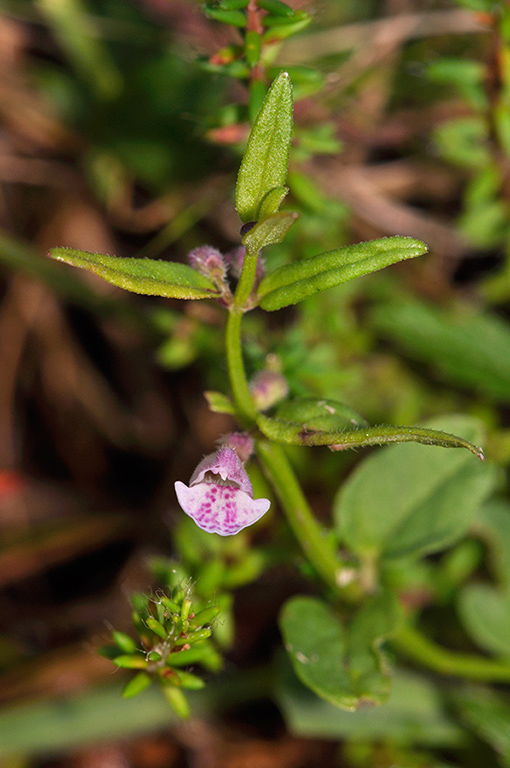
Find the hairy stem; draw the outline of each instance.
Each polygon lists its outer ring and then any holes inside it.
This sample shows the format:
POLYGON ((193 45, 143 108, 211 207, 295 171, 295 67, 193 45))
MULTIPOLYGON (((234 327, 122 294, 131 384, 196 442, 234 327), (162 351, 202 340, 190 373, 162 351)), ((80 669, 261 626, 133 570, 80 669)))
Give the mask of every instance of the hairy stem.
POLYGON ((257 453, 265 472, 273 486, 291 527, 304 552, 324 581, 337 590, 342 589, 342 597, 347 597, 346 589, 352 569, 338 557, 333 546, 326 533, 317 522, 304 495, 300 485, 282 447, 267 440, 258 440, 257 445, 257 453))
POLYGON ((243 361, 240 331, 243 312, 235 307, 229 313, 226 328, 226 351, 228 370, 232 393, 238 418, 243 427, 247 428, 253 425, 256 416, 256 412, 247 379, 243 361))

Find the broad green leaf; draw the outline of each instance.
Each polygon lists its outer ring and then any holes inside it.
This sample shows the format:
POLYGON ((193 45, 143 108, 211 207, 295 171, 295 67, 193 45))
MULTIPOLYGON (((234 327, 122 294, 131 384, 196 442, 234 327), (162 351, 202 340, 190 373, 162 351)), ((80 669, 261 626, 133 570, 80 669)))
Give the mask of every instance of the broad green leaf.
POLYGON ((364 605, 347 628, 322 600, 311 597, 299 596, 286 601, 281 612, 279 621, 285 646, 297 675, 302 682, 322 698, 338 707, 353 711, 365 702, 380 703, 389 695, 390 679, 384 668, 383 660, 378 647, 383 637, 391 632, 396 621, 395 607, 392 601, 385 596, 373 599, 364 605))
POLYGON ((370 707, 362 708, 355 712, 343 711, 315 695, 300 683, 293 674, 289 664, 282 659, 277 680, 276 697, 290 732, 299 737, 321 739, 355 739, 361 741, 379 740, 402 744, 416 744, 441 747, 457 745, 463 741, 463 731, 447 715, 442 706, 437 690, 426 678, 406 672, 395 672, 388 701, 376 708, 370 707))
POLYGON ((50 257, 77 267, 84 268, 98 275, 109 282, 122 288, 136 293, 184 299, 192 299, 213 298, 219 296, 219 291, 209 279, 199 272, 184 264, 148 259, 124 258, 60 247, 49 250, 50 257))
POLYGON ((498 765, 510 768, 510 705, 507 700, 495 692, 486 688, 478 687, 471 687, 467 689, 463 688, 457 691, 453 691, 454 699, 463 721, 484 741, 493 747, 498 757, 498 765))
POLYGON ((470 305, 461 305, 451 310, 440 310, 415 301, 393 301, 386 305, 378 307, 372 316, 375 327, 386 337, 392 339, 402 347, 414 358, 431 364, 444 378, 504 401, 510 401, 510 324, 494 314, 480 314, 470 305))
POLYGON ((490 560, 494 574, 505 589, 510 591, 510 503, 500 500, 492 500, 485 504, 482 508, 476 524, 476 532, 487 542, 490 552, 490 560))
POLYGON ((243 238, 242 243, 250 253, 257 253, 265 246, 278 243, 282 241, 289 230, 298 218, 299 214, 291 212, 280 212, 271 215, 255 224, 243 238))
POLYGON ((487 584, 474 584, 466 586, 460 596, 458 607, 461 620, 466 630, 479 646, 492 653, 503 656, 510 657, 510 594, 506 594, 487 584))
POLYGON ((268 193, 275 188, 283 186, 286 179, 292 130, 292 88, 289 76, 286 72, 281 72, 271 86, 254 123, 239 171, 236 189, 236 208, 239 216, 244 223, 257 220, 262 202, 268 193))
POLYGON ((465 439, 461 437, 438 430, 420 427, 390 426, 365 427, 353 430, 339 429, 332 430, 316 429, 298 422, 288 421, 279 417, 267 417, 261 414, 257 417, 257 424, 262 433, 270 439, 283 443, 316 446, 326 445, 333 450, 397 443, 415 442, 427 445, 449 448, 466 448, 481 460, 485 458, 482 449, 465 439))
POLYGON ((332 400, 309 398, 295 398, 281 404, 276 411, 277 418, 287 423, 296 425, 299 429, 327 431, 351 429, 355 427, 368 426, 366 420, 345 404, 332 400))
POLYGON ((412 238, 395 236, 344 247, 281 267, 268 274, 261 282, 258 292, 260 306, 265 310, 272 311, 301 301, 315 294, 404 260, 412 258, 426 253, 428 247, 420 241, 412 238))
MULTIPOLYGON (((438 447, 433 450, 420 445, 400 445, 386 448, 364 460, 355 470, 340 490, 334 504, 336 527, 342 542, 364 558, 400 557, 438 551, 453 543, 466 533, 481 505, 496 485, 497 475, 493 466, 478 461, 466 451, 448 451, 438 447)), ((479 441, 482 436, 482 425, 476 419, 460 416, 450 416, 434 422, 432 426, 441 426, 467 438, 479 441)))

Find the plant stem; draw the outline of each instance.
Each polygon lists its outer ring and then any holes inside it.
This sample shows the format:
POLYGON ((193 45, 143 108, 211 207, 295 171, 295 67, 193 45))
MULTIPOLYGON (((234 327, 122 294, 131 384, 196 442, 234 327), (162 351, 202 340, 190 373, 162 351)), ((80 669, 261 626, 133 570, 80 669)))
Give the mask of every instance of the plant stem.
POLYGON ((438 645, 423 635, 415 628, 408 624, 400 628, 395 636, 390 638, 391 643, 405 656, 424 665, 430 669, 443 674, 457 676, 473 680, 500 682, 510 682, 510 663, 501 662, 474 655, 451 651, 438 645))
MULTIPOLYGON (((273 486, 294 533, 304 552, 322 578, 337 591, 342 588, 343 576, 349 574, 351 570, 350 566, 340 560, 326 534, 315 519, 293 470, 281 445, 262 439, 257 442, 257 454, 269 479, 273 486)), ((348 596, 344 587, 342 593, 344 597, 348 596)))
POLYGON ((226 328, 226 353, 229 377, 238 418, 242 425, 247 428, 253 425, 256 415, 256 411, 249 388, 244 366, 240 333, 243 311, 233 307, 229 313, 226 328))
POLYGON ((228 370, 232 392, 238 417, 244 428, 253 427, 256 417, 256 411, 247 380, 243 359, 241 337, 241 324, 243 315, 254 284, 258 257, 258 253, 250 253, 246 250, 242 271, 236 290, 233 305, 230 309, 226 327, 226 351, 228 370))
POLYGON ((242 270, 235 294, 234 303, 235 308, 239 309, 244 312, 246 308, 246 304, 252 291, 255 279, 258 259, 258 252, 251 253, 246 249, 242 270))
MULTIPOLYGON (((308 558, 322 578, 336 590, 347 584, 351 569, 347 564, 340 561, 331 542, 326 538, 325 533, 315 519, 292 468, 281 446, 263 439, 258 442, 258 455, 271 482, 297 539, 308 558)), ((254 426, 257 414, 249 388, 243 361, 241 338, 241 323, 246 303, 252 291, 256 270, 258 255, 246 252, 242 273, 236 291, 234 305, 230 310, 226 328, 226 354, 231 387, 238 417, 245 428, 254 426)), ((343 593, 347 596, 345 587, 343 593)))

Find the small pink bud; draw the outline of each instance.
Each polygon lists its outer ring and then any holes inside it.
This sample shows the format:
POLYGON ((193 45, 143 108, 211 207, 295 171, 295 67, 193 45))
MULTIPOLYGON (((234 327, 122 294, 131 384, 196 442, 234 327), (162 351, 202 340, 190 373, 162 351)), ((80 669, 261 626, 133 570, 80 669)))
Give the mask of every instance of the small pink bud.
POLYGON ((189 487, 180 481, 175 482, 175 490, 180 506, 203 530, 224 536, 236 534, 244 528, 256 522, 270 508, 270 501, 265 498, 253 500, 253 490, 250 480, 236 451, 224 445, 217 451, 205 457, 196 468, 191 478, 189 487))
POLYGON ((245 432, 236 432, 224 435, 217 441, 219 445, 228 447, 234 450, 243 464, 253 455, 254 445, 253 440, 249 434, 245 432))
POLYGON ((220 251, 208 245, 204 245, 196 248, 189 252, 188 257, 189 265, 206 276, 216 284, 221 287, 225 281, 227 268, 223 256, 220 251))
POLYGON ((266 369, 256 374, 250 385, 250 390, 255 403, 256 408, 261 411, 267 410, 277 403, 286 398, 289 391, 287 382, 281 373, 271 370, 266 369))

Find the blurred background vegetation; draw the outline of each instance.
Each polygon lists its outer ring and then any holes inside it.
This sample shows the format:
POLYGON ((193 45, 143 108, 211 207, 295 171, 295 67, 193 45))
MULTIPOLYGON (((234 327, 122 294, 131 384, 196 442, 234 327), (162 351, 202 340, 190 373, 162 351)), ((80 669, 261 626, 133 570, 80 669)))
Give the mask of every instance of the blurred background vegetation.
MULTIPOLYGON (((187 251, 206 242, 225 251, 239 242, 239 223, 232 204, 236 172, 248 130, 246 91, 236 71, 219 65, 217 52, 239 40, 236 29, 207 18, 196 0, 3 0, 0 23, 0 760, 8 767, 205 766, 241 767, 510 765, 510 706, 495 694, 474 689, 457 702, 453 688, 444 699, 430 681, 410 671, 397 680, 394 708, 353 718, 342 712, 329 727, 326 712, 306 706, 281 682, 279 697, 272 695, 270 664, 279 637, 275 619, 281 601, 301 587, 293 543, 278 517, 220 554, 183 521, 172 490, 175 479, 187 480, 197 462, 233 424, 228 415, 210 413, 202 391, 225 388, 220 311, 215 306, 135 296, 45 258, 51 246, 184 261, 187 251), (227 672, 191 700, 196 717, 179 725, 155 690, 127 702, 118 695, 125 678, 95 651, 109 636, 109 627, 129 628, 129 592, 151 590, 160 556, 177 556, 196 579, 205 561, 224 568, 211 589, 236 587, 232 626, 223 626, 227 672)), ((364 239, 396 234, 418 237, 430 246, 430 255, 335 289, 273 316, 268 334, 256 312, 246 322, 248 365, 282 371, 294 395, 309 394, 346 401, 372 423, 412 424, 433 415, 460 412, 481 417, 489 432, 487 455, 501 467, 502 488, 510 457, 510 18, 507 3, 484 0, 289 0, 289 5, 313 14, 312 25, 281 44, 273 66, 291 68, 296 89, 295 132, 290 181, 292 202, 302 218, 285 242, 267 253, 272 266, 364 239)), ((319 515, 327 516, 331 498, 361 455, 295 448, 291 457, 319 515)), ((457 585, 468 572, 486 573, 483 542, 477 537, 464 541, 444 565, 442 603, 428 618, 445 642, 458 643, 462 632, 453 612, 457 585)), ((507 502, 499 501, 484 532, 499 542, 502 579, 510 582, 510 528, 507 502)), ((427 561, 420 572, 404 576, 411 600, 427 605, 427 561)), ((508 636, 502 654, 510 655, 508 636)))

